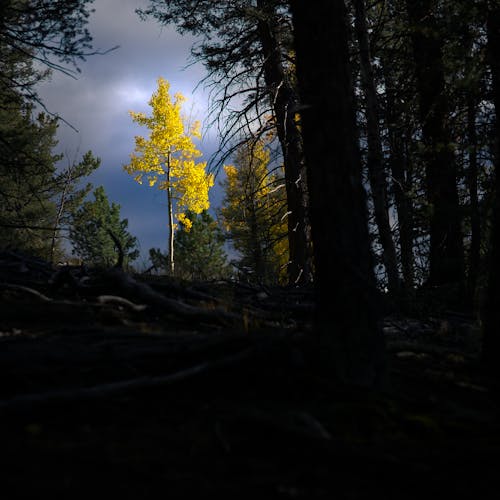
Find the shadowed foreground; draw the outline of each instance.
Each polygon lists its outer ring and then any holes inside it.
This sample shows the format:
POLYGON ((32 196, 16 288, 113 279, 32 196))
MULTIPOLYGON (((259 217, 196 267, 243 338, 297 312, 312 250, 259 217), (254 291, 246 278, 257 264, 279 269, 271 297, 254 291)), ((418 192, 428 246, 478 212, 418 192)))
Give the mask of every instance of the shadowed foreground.
POLYGON ((500 442, 497 389, 478 369, 478 331, 473 321, 459 315, 414 319, 391 316, 384 321, 392 384, 385 393, 371 394, 342 390, 316 371, 309 343, 312 301, 307 291, 256 289, 230 284, 201 284, 183 288, 164 278, 132 278, 171 301, 172 311, 134 300, 129 288, 127 302, 115 297, 128 294, 114 285, 114 298, 109 298, 109 275, 99 274, 86 281, 86 289, 73 285, 46 284, 42 278, 24 274, 24 283, 13 273, 1 288, 0 363, 1 473, 3 498, 33 498, 42 494, 63 494, 67 498, 86 498, 94 494, 148 499, 159 492, 169 498, 271 498, 372 498, 376 493, 388 498, 493 498, 497 495, 500 442), (175 303, 192 306, 189 313, 175 315, 175 303), (207 312, 220 311, 219 319, 207 312))

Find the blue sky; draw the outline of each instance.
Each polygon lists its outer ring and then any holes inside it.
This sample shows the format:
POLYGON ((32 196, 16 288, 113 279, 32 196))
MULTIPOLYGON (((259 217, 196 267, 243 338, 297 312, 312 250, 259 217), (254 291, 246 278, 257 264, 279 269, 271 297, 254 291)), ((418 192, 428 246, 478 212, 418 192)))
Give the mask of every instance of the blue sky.
MULTIPOLYGON (((119 48, 105 55, 94 55, 79 64, 81 72, 76 79, 55 72, 50 79, 39 86, 39 94, 49 111, 59 115, 72 125, 78 132, 63 123, 59 127, 57 152, 63 152, 67 158, 62 163, 81 157, 89 149, 102 160, 101 167, 89 180, 96 186, 103 185, 111 201, 121 204, 122 217, 129 219, 129 231, 139 239, 142 255, 137 264, 146 260, 148 249, 154 247, 166 248, 167 234, 166 196, 155 189, 138 185, 122 169, 134 147, 134 135, 145 135, 146 131, 133 124, 128 114, 129 110, 149 112, 148 101, 155 89, 157 77, 162 76, 170 82, 172 93, 180 91, 188 98, 185 109, 187 114, 192 110, 194 116, 203 122, 207 115, 208 95, 198 83, 206 74, 201 64, 190 64, 190 48, 194 39, 180 35, 171 27, 162 27, 153 20, 141 21, 133 10, 148 3, 135 0, 94 0, 95 12, 90 19, 89 28, 94 39, 94 48, 104 51, 118 44, 119 48)), ((206 161, 216 149, 216 139, 205 132, 203 140, 197 144, 203 155, 206 161)), ((211 193, 211 201, 214 208, 220 203, 220 189, 217 182, 211 193)))

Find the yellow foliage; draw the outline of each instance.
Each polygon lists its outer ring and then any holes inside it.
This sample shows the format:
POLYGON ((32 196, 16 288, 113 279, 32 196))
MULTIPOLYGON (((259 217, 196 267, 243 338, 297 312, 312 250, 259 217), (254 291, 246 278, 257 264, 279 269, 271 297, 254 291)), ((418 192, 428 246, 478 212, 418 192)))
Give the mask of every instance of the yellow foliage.
POLYGON ((135 150, 130 156, 130 163, 123 167, 126 172, 134 176, 135 181, 142 184, 143 174, 147 175, 149 187, 157 186, 161 190, 165 190, 170 198, 176 202, 177 219, 186 209, 198 213, 209 208, 208 192, 214 183, 213 175, 206 173, 206 162, 196 163, 195 159, 202 155, 193 142, 192 137, 201 138, 201 126, 199 121, 195 121, 191 126, 187 126, 181 115, 182 107, 185 97, 180 93, 176 93, 173 99, 169 95, 170 85, 168 81, 160 77, 157 81, 157 89, 153 94, 149 102, 152 111, 150 117, 143 113, 130 111, 130 116, 135 123, 146 127, 149 131, 149 137, 135 136, 135 150))
POLYGON ((221 211, 225 230, 232 234, 233 243, 238 251, 244 255, 255 254, 256 244, 261 246, 262 259, 266 262, 266 266, 272 267, 275 274, 280 274, 280 278, 286 281, 286 269, 288 260, 287 221, 285 214, 286 206, 284 185, 278 176, 269 171, 270 153, 264 141, 253 141, 243 145, 237 152, 234 165, 225 165, 224 169, 226 176, 224 183, 225 193, 224 205, 221 211))
POLYGON ((182 223, 184 227, 186 232, 189 232, 192 226, 192 221, 184 214, 186 213, 178 213, 177 215, 177 219, 178 219, 180 223, 182 223))

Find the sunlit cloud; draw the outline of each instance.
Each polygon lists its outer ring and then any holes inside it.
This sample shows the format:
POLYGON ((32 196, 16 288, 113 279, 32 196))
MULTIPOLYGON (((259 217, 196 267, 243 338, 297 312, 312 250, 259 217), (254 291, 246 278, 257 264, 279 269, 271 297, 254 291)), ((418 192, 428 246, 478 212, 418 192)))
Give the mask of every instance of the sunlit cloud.
POLYGON ((119 101, 124 105, 137 105, 144 106, 144 103, 148 101, 151 94, 144 88, 142 88, 134 84, 126 84, 116 90, 116 96, 119 101))

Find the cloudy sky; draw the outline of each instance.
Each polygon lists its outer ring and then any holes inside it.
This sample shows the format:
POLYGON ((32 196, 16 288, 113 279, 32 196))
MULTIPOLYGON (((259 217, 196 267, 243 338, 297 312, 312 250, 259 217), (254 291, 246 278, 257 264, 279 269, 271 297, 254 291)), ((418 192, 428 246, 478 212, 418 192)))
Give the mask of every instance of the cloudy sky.
MULTIPOLYGON (((73 126, 78 132, 61 122, 58 133, 59 144, 57 150, 65 154, 67 160, 79 159, 89 149, 102 160, 101 167, 91 179, 95 186, 103 185, 110 200, 121 204, 122 217, 129 219, 129 231, 139 239, 142 255, 139 264, 146 259, 149 247, 166 248, 167 234, 167 219, 165 195, 152 188, 138 185, 122 169, 134 147, 134 135, 146 135, 145 130, 133 124, 128 114, 129 110, 149 112, 148 101, 155 89, 157 77, 162 76, 170 82, 172 93, 180 91, 188 98, 185 109, 188 114, 192 107, 195 117, 204 121, 209 98, 201 87, 195 88, 205 74, 202 65, 190 65, 189 51, 194 39, 180 36, 172 27, 162 27, 155 20, 141 21, 133 10, 148 3, 144 0, 94 0, 95 11, 90 21, 89 28, 94 39, 94 48, 104 51, 118 44, 119 48, 105 55, 92 56, 80 64, 81 72, 76 80, 59 73, 54 73, 51 79, 39 86, 39 94, 50 112, 58 114, 73 126)), ((207 160, 214 151, 215 140, 207 135, 198 146, 207 160)), ((212 205, 217 206, 221 191, 216 186, 211 193, 212 205)))

